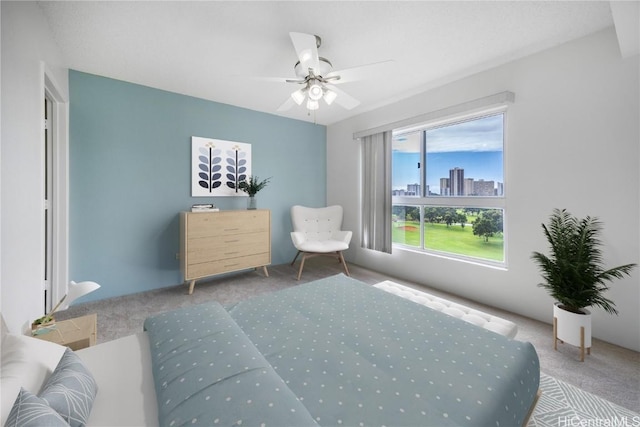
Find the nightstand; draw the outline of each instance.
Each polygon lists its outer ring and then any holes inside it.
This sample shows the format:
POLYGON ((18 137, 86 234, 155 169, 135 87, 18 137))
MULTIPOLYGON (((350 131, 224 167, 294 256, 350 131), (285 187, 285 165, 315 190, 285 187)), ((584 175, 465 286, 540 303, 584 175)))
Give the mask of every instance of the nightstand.
POLYGON ((33 335, 33 337, 66 346, 74 350, 82 349, 96 344, 97 334, 97 314, 91 314, 85 316, 56 322, 53 326, 42 328, 38 333, 33 335))

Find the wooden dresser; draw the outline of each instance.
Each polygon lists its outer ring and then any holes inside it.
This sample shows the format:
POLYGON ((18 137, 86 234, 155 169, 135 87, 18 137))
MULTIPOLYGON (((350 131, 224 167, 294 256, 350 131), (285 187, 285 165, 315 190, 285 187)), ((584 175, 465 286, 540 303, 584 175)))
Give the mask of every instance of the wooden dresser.
POLYGON ((202 212, 181 212, 180 217, 181 234, 180 239, 180 263, 185 282, 189 281, 189 294, 193 293, 196 280, 218 274, 246 269, 262 267, 265 275, 268 276, 267 266, 271 263, 270 210, 239 210, 237 211, 202 212))

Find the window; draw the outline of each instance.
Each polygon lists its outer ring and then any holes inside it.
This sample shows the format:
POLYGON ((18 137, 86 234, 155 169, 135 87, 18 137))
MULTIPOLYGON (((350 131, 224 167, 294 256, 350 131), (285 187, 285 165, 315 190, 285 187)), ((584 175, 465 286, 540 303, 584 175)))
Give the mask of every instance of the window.
POLYGON ((504 237, 504 125, 506 114, 505 109, 440 123, 394 131, 392 146, 392 242, 397 246, 501 265, 505 264, 504 237))

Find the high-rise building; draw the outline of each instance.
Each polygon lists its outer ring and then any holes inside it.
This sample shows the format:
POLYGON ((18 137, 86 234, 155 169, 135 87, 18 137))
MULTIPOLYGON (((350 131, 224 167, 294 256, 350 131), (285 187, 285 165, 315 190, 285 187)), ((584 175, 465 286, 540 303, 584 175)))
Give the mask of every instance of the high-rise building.
POLYGON ((495 194, 494 185, 494 181, 486 181, 482 179, 474 182, 474 194, 478 196, 494 196, 495 194))
POLYGON ((418 183, 414 184, 407 184, 407 195, 421 196, 420 188, 420 184, 416 184, 418 183))
POLYGON ((474 184, 474 179, 472 178, 465 178, 464 181, 464 193, 462 193, 466 196, 471 196, 476 195, 474 184))
POLYGON ((450 193, 449 191, 450 187, 449 178, 440 178, 440 195, 444 196, 448 196, 450 193))
POLYGON ((482 196, 486 197, 495 196, 501 196, 504 194, 503 189, 503 183, 491 180, 487 181, 483 179, 475 180, 472 178, 464 178, 464 168, 455 167, 449 170, 449 178, 440 178, 440 195, 445 196, 482 196))
POLYGON ((464 169, 456 167, 454 169, 450 169, 449 173, 450 193, 451 196, 464 196, 464 169))

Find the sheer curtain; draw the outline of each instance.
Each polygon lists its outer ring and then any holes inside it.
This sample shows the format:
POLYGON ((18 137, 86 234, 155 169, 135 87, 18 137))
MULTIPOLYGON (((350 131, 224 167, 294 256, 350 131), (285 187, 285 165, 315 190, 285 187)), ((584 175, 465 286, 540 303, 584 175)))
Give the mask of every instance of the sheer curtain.
POLYGON ((392 241, 391 232, 391 156, 392 134, 391 130, 379 133, 361 137, 362 163, 362 218, 361 247, 391 254, 392 241))

